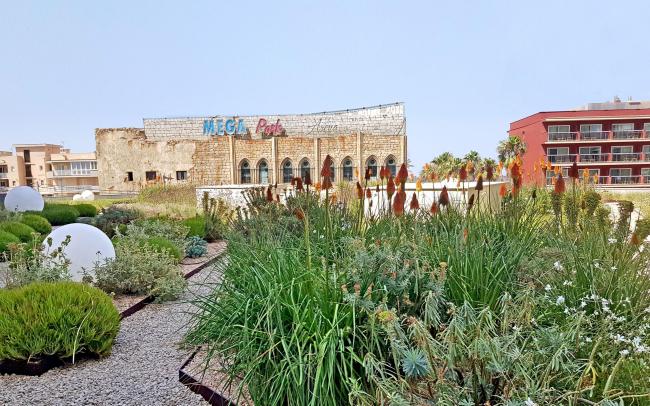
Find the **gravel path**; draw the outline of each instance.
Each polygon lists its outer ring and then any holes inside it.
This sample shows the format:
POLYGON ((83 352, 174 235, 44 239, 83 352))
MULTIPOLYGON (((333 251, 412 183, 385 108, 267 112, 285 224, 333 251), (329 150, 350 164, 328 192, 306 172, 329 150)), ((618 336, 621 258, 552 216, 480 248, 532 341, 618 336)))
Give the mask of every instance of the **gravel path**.
POLYGON ((184 303, 198 293, 202 293, 209 289, 209 284, 218 283, 218 275, 209 267, 200 272, 189 280, 189 288, 179 302, 149 305, 142 310, 123 320, 112 354, 103 360, 88 360, 74 366, 52 370, 39 377, 15 376, 0 376, 0 405, 207 405, 205 401, 178 382, 178 369, 188 355, 187 351, 179 349, 178 345, 184 333, 189 316, 190 304, 184 303))

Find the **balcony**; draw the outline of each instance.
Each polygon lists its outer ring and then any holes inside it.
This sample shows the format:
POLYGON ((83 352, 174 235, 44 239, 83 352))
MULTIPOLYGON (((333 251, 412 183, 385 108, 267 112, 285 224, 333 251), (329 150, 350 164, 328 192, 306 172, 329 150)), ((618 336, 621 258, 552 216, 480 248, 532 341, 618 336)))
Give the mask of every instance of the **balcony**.
POLYGON ((641 154, 639 153, 612 153, 611 156, 611 161, 614 162, 622 162, 639 161, 640 159, 641 154))
POLYGON ((618 163, 622 162, 635 163, 643 163, 650 162, 650 153, 644 153, 635 152, 633 153, 612 153, 590 154, 577 154, 547 155, 548 161, 553 164, 572 164, 575 160, 578 164, 597 163, 618 163))
POLYGON ((631 141, 649 139, 650 131, 642 130, 619 130, 615 131, 602 131, 580 132, 557 132, 547 133, 547 142, 566 142, 579 141, 592 142, 622 140, 631 141))
POLYGON ((642 180, 640 175, 624 175, 626 176, 621 175, 622 176, 610 176, 609 179, 609 183, 612 184, 637 184, 642 180))
POLYGON ((568 155, 548 155, 548 158, 549 162, 554 163, 572 163, 574 160, 575 155, 570 155, 566 154, 568 155))
POLYGON ((0 172, 0 179, 7 179, 8 177, 8 173, 4 172, 0 172))
POLYGON ((609 158, 608 154, 580 154, 579 157, 579 161, 582 162, 607 162, 609 158))

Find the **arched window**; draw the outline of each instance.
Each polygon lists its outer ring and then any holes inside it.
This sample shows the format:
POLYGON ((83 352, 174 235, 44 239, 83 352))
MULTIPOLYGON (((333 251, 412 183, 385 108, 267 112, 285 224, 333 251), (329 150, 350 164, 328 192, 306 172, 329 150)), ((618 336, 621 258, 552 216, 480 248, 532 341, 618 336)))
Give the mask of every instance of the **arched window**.
POLYGON ((343 159, 343 180, 348 181, 352 181, 353 179, 353 162, 351 158, 347 157, 343 159))
POLYGON ((292 162, 288 159, 283 162, 282 167, 282 175, 283 183, 289 183, 292 181, 293 177, 293 169, 292 162))
POLYGON ((373 178, 377 178, 378 170, 377 165, 377 161, 375 157, 370 157, 366 162, 367 167, 370 171, 370 177, 373 178))
POLYGON ((393 156, 389 156, 386 160, 386 166, 389 170, 391 175, 394 177, 396 176, 397 172, 396 161, 394 157, 393 156))
POLYGON ((258 167, 258 179, 259 183, 264 184, 268 184, 269 182, 269 173, 267 161, 263 160, 259 162, 258 167))
MULTIPOLYGON (((306 158, 301 161, 300 166, 300 175, 304 183, 308 172, 311 178, 311 170, 309 161, 306 158)), ((312 181, 314 181, 313 178, 312 181)))
POLYGON ((331 172, 330 180, 333 184, 336 180, 336 169, 338 169, 334 166, 334 162, 332 159, 332 164, 330 167, 330 174, 331 172))
POLYGON ((240 165, 240 183, 242 184, 246 184, 251 183, 251 170, 249 162, 245 159, 240 165))

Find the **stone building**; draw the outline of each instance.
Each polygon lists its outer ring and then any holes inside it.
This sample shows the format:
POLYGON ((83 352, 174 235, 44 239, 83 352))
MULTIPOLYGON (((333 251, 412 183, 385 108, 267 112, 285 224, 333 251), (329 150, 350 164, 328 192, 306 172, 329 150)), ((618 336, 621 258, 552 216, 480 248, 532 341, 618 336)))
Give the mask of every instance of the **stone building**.
POLYGON ((188 182, 198 185, 289 183, 293 177, 310 174, 313 180, 317 180, 321 164, 327 153, 333 157, 335 181, 354 180, 368 168, 376 175, 380 166, 387 165, 394 172, 407 158, 406 122, 402 103, 311 114, 252 116, 224 116, 181 118, 144 119, 144 128, 114 128, 96 129, 95 134, 100 190, 107 192, 136 191, 150 183, 165 183, 188 182))

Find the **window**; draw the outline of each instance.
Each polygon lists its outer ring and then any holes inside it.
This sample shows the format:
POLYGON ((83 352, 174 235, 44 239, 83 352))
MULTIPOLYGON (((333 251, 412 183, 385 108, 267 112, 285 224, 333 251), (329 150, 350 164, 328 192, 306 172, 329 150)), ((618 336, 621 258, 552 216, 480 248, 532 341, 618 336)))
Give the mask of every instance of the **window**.
MULTIPOLYGON (((93 171, 97 169, 96 161, 78 161, 70 163, 70 173, 73 175, 90 175, 93 171)), ((62 169, 65 167, 61 164, 60 168, 62 169)))
POLYGON ((631 175, 631 168, 611 168, 610 173, 611 183, 616 184, 629 183, 633 183, 634 179, 631 175))
POLYGON ((632 161, 638 159, 637 154, 633 153, 633 146, 613 146, 611 150, 612 154, 612 161, 632 161))
POLYGON ((133 174, 134 173, 130 171, 128 172, 127 173, 127 181, 132 182, 134 179, 133 174))
POLYGON ((569 154, 569 147, 559 147, 557 148, 547 148, 547 155, 550 163, 561 163, 572 162, 571 157, 569 154))
POLYGON ((0 165, 0 173, 8 173, 8 169, 7 165, 0 165))
POLYGON ((650 123, 644 123, 644 130, 646 133, 650 133, 650 123))
POLYGON ((608 133, 602 131, 602 124, 581 124, 580 126, 581 140, 593 140, 608 139, 608 133))
POLYGON ((0 179, 0 187, 8 187, 9 185, 9 183, 7 179, 0 179))
POLYGON ((156 180, 157 176, 157 172, 155 171, 146 171, 145 174, 145 179, 148 181, 152 181, 156 180))
POLYGON ((258 177, 259 183, 264 184, 268 184, 269 182, 269 176, 268 165, 266 161, 262 161, 259 163, 258 172, 258 177))
POLYGON ((650 183, 650 168, 642 168, 641 171, 641 175, 643 178, 644 183, 650 183))
POLYGON ((558 141, 573 139, 573 135, 570 131, 570 125, 550 125, 547 130, 548 132, 548 137, 550 141, 556 140, 560 140, 558 141))
POLYGON ((591 147, 580 147, 579 150, 580 160, 586 162, 596 162, 601 161, 601 147, 589 146, 591 147))
POLYGON ((29 163, 31 160, 30 154, 30 150, 23 150, 23 155, 24 161, 25 163, 29 163))
POLYGON ((617 124, 613 124, 612 127, 613 134, 613 138, 620 139, 625 139, 636 138, 637 136, 634 130, 634 123, 619 123, 617 124))
POLYGON ((183 181, 187 180, 187 171, 176 171, 176 180, 179 181, 183 181))
POLYGON ((602 130, 602 124, 581 124, 580 127, 580 132, 583 133, 601 132, 602 130))
POLYGON ((282 167, 283 177, 283 183, 289 183, 292 181, 293 177, 293 172, 292 163, 290 160, 286 160, 283 165, 282 167))
POLYGON ((387 160, 386 165, 390 172, 389 172, 394 178, 396 175, 397 171, 396 166, 396 162, 394 158, 393 157, 389 157, 387 160))
POLYGON ((377 162, 375 158, 374 157, 370 157, 367 161, 367 169, 369 170, 371 179, 372 178, 377 178, 377 162))
POLYGON ((309 161, 307 159, 303 159, 303 160, 300 165, 300 175, 303 181, 304 183, 305 181, 308 173, 311 179, 311 170, 309 161))
POLYGON ((240 183, 244 184, 248 184, 252 182, 251 178, 251 174, 250 165, 248 161, 244 160, 241 164, 240 169, 240 183))
POLYGON ((347 181, 352 181, 353 179, 353 169, 352 160, 349 158, 345 158, 343 162, 343 179, 347 181))

